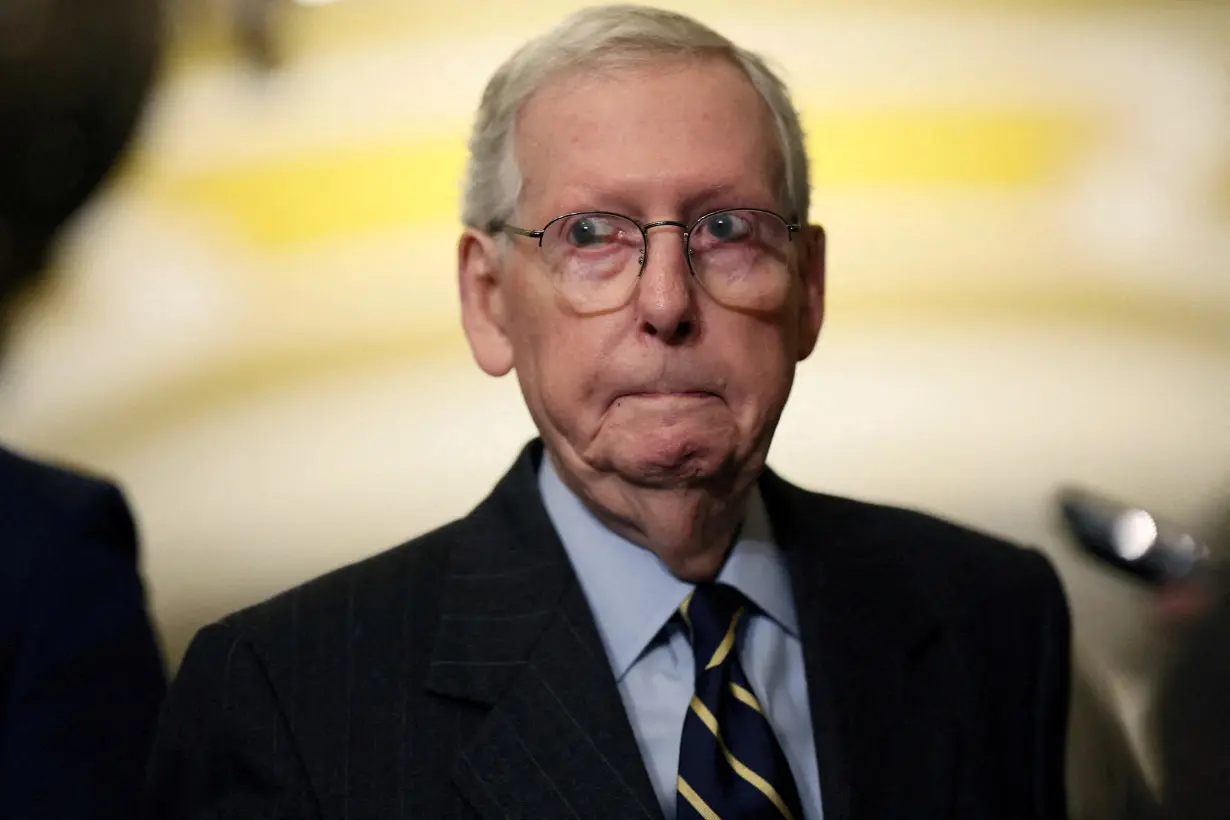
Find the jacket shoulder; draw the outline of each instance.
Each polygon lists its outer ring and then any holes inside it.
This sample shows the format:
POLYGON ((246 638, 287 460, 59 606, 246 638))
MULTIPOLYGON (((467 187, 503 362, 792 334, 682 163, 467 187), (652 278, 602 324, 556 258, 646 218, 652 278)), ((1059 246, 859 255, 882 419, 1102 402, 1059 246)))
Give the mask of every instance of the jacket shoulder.
POLYGON ((846 549, 859 550, 865 560, 929 600, 939 612, 977 617, 989 611, 1002 612, 1016 602, 1026 602, 1029 610, 1037 612, 1040 600, 1050 607, 1067 608, 1061 583, 1051 561, 1036 548, 1019 545, 999 536, 913 509, 806 491, 775 478, 794 515, 812 517, 823 523, 816 534, 823 539, 825 532, 838 534, 846 549))
POLYGON ((882 549, 890 551, 905 565, 925 579, 939 573, 995 585, 1020 583, 1022 575, 1031 578, 1050 567, 1050 561, 1035 548, 1021 545, 979 529, 909 508, 846 500, 854 508, 850 514, 857 517, 870 538, 882 549))

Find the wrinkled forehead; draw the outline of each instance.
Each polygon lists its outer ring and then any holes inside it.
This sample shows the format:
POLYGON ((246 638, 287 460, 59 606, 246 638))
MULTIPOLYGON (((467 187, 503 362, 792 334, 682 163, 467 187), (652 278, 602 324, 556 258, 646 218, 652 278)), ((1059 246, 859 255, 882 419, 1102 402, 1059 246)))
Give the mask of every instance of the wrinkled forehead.
POLYGON ((522 184, 518 210, 541 218, 583 209, 617 210, 635 218, 679 218, 707 207, 755 206, 777 209, 782 203, 782 154, 769 107, 740 68, 722 58, 648 58, 620 65, 593 65, 552 76, 521 106, 514 136, 515 155, 522 184))

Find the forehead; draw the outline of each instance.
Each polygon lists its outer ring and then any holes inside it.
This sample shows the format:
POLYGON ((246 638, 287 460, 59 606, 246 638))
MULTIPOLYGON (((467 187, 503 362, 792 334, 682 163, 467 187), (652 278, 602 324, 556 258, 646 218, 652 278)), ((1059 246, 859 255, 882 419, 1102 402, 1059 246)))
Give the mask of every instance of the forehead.
POLYGON ((654 219, 665 208, 742 205, 774 206, 780 175, 780 152, 767 106, 742 71, 724 59, 655 60, 616 69, 589 69, 550 80, 521 108, 514 145, 523 181, 522 206, 548 216, 569 210, 599 208, 626 212, 655 210, 654 219))

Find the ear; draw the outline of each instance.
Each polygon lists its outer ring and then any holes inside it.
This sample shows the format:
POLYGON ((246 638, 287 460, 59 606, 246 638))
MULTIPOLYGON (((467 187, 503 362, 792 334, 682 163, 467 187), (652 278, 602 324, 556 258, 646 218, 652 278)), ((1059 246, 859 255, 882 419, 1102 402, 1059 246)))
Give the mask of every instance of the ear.
POLYGON ((474 358, 481 369, 489 375, 499 377, 507 374, 513 367, 513 348, 508 332, 508 296, 506 289, 511 285, 506 280, 501 250, 495 237, 468 228, 458 242, 458 276, 463 327, 474 358))
POLYGON ((803 300, 799 311, 799 361, 806 359, 815 348, 824 319, 826 274, 826 235, 821 225, 808 225, 804 232, 806 246, 802 263, 803 300))

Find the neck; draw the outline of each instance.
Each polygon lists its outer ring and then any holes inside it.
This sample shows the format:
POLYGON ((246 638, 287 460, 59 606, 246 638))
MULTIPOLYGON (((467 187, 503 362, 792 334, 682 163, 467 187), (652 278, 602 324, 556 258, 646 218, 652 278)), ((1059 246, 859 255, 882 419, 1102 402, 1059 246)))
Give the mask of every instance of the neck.
POLYGON ((716 492, 708 486, 692 486, 677 488, 644 487, 627 481, 617 474, 602 474, 572 469, 549 451, 547 456, 563 482, 604 525, 617 534, 653 552, 677 578, 696 583, 714 580, 726 560, 743 519, 754 476, 735 483, 726 491, 716 492))

